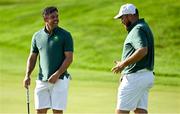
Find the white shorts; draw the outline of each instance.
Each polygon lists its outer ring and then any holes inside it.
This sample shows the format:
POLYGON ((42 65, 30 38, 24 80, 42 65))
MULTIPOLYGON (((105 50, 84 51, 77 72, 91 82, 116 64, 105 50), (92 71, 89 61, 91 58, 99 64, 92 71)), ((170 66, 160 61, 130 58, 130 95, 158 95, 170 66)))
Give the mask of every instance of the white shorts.
POLYGON ((117 104, 117 108, 118 110, 122 110, 131 111, 137 109, 135 108, 139 108, 147 110, 148 100, 148 93, 149 89, 153 86, 154 81, 154 77, 153 72, 149 71, 144 71, 146 72, 141 72, 135 73, 124 75, 121 83, 118 89, 117 104))
POLYGON ((66 109, 67 99, 68 90, 69 82, 69 78, 68 78, 65 76, 64 75, 64 80, 60 79, 54 84, 48 83, 50 82, 45 82, 38 80, 36 80, 35 95, 35 109, 42 109, 49 108, 57 110, 64 110, 66 109))

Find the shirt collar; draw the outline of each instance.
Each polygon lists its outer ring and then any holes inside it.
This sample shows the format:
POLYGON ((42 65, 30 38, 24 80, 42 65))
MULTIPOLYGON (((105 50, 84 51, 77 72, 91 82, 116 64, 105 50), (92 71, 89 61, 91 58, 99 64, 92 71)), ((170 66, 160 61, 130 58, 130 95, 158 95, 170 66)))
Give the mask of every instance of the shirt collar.
MULTIPOLYGON (((45 25, 44 30, 44 32, 49 35, 49 33, 45 25)), ((53 34, 57 31, 58 27, 57 27, 53 29, 52 34, 53 34)))

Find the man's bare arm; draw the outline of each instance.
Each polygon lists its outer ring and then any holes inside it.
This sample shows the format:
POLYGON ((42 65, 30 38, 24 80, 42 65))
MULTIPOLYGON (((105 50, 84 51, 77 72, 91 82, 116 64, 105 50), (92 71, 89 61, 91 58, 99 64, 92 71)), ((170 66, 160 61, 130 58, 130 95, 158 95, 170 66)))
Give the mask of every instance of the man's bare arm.
POLYGON ((123 61, 118 61, 114 62, 116 63, 115 67, 112 68, 112 71, 115 73, 121 72, 125 67, 129 65, 137 62, 147 55, 148 52, 148 48, 146 47, 142 48, 140 48, 135 51, 130 57, 123 61))
POLYGON ((30 79, 31 74, 35 67, 37 59, 38 54, 36 53, 30 53, 29 58, 28 56, 26 71, 25 77, 23 83, 24 87, 27 88, 28 88, 29 84, 30 86, 30 81, 31 77, 30 79))

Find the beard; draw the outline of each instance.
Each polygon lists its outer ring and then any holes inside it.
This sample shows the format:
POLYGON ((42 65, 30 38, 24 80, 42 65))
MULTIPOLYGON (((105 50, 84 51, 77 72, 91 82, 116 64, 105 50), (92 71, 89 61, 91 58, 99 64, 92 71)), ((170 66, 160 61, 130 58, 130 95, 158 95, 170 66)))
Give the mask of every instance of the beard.
POLYGON ((131 26, 132 23, 128 20, 129 21, 125 24, 126 28, 126 29, 130 26, 131 26))

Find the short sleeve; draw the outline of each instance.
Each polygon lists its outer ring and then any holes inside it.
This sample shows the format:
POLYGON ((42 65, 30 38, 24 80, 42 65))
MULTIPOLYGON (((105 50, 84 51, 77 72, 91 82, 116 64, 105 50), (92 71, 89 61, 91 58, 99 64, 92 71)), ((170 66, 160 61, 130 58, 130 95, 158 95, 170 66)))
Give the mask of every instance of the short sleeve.
POLYGON ((147 47, 148 43, 147 45, 147 37, 146 33, 143 29, 139 28, 138 27, 135 33, 134 31, 133 40, 132 38, 132 43, 135 49, 146 47, 147 47))
POLYGON ((39 53, 37 46, 36 39, 35 35, 34 34, 32 39, 31 46, 31 53, 39 53))
POLYGON ((73 44, 73 40, 71 34, 69 34, 71 33, 67 34, 65 40, 64 51, 69 51, 73 52, 74 50, 73 44))

